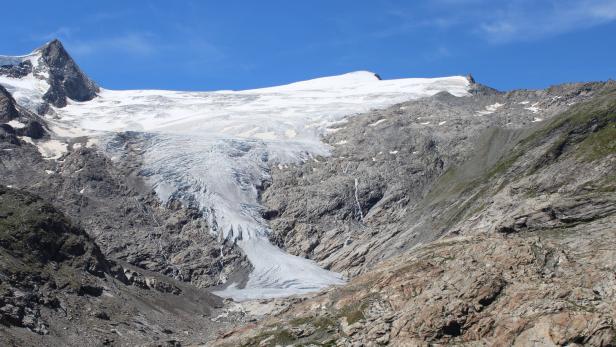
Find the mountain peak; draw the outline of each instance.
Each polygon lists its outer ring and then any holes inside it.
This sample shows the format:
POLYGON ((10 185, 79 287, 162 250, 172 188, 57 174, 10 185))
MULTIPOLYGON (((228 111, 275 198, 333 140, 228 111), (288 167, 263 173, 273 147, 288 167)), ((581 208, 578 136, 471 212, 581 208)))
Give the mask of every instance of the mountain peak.
POLYGON ((470 73, 466 75, 466 78, 470 84, 476 84, 476 82, 472 74, 470 73))
POLYGON ((67 98, 77 101, 88 101, 94 98, 99 91, 99 87, 82 71, 58 39, 54 39, 28 54, 21 56, 0 56, 0 77, 4 77, 3 83, 11 93, 18 89, 27 89, 30 96, 25 102, 30 104, 25 106, 36 113, 46 113, 50 104, 56 107, 63 107, 67 105, 67 98))
POLYGON ((42 46, 37 49, 37 51, 42 51, 48 49, 59 49, 64 50, 64 49, 63 45, 59 39, 55 38, 54 39, 48 42, 42 46))
POLYGON ((76 101, 87 101, 93 99, 99 90, 98 86, 82 71, 66 50, 60 40, 54 39, 41 47, 35 51, 40 52, 42 61, 49 69, 50 88, 44 96, 44 99, 56 107, 63 107, 67 104, 66 97, 76 101))
POLYGON ((56 38, 35 49, 30 55, 39 55, 45 58, 47 63, 50 59, 57 59, 57 57, 61 57, 67 60, 72 59, 64 47, 62 43, 59 39, 56 38))

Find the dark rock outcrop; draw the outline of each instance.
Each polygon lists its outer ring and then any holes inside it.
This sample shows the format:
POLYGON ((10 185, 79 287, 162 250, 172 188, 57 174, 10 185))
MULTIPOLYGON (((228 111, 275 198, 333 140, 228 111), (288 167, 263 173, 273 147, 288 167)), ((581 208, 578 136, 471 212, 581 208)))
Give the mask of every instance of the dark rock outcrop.
POLYGON ((19 142, 16 136, 25 136, 34 139, 40 139, 46 136, 47 132, 45 128, 45 122, 42 118, 19 106, 9 92, 4 87, 0 85, 0 123, 9 122, 16 119, 22 125, 16 129, 8 124, 0 124, 0 139, 12 144, 17 145, 19 142))
POLYGON ((0 84, 0 122, 8 122, 20 116, 15 106, 15 102, 11 94, 0 84))
POLYGON ((40 317, 40 305, 55 309, 60 306, 58 299, 53 293, 59 286, 68 291, 78 292, 87 285, 79 282, 90 280, 90 276, 102 277, 106 274, 124 277, 122 273, 112 272, 112 264, 106 261, 99 249, 83 231, 71 225, 66 218, 51 206, 32 194, 0 186, 0 251, 2 280, 0 280, 0 325, 25 327, 40 334, 48 334, 47 325, 40 317), (57 271, 53 276, 47 270, 48 265, 57 271), (76 278, 71 277, 82 271, 89 273, 76 278), (74 271, 74 275, 66 274, 74 271))
POLYGON ((15 130, 8 124, 0 124, 0 142, 5 142, 12 145, 19 145, 19 139, 17 138, 15 130))
POLYGON ((20 78, 26 76, 32 72, 33 68, 32 63, 28 60, 19 63, 15 65, 4 65, 0 66, 0 75, 2 75, 13 78, 20 78))
POLYGON ((42 124, 41 121, 37 120, 28 119, 24 127, 22 128, 16 129, 16 133, 20 136, 25 136, 29 137, 33 139, 40 139, 44 137, 47 133, 42 124))
POLYGON ((46 101, 57 107, 65 107, 67 102, 66 97, 76 101, 87 101, 93 99, 99 90, 98 86, 85 75, 78 66, 65 49, 59 40, 55 39, 44 46, 38 49, 42 54, 43 63, 49 68, 49 80, 50 88, 44 96, 46 101))

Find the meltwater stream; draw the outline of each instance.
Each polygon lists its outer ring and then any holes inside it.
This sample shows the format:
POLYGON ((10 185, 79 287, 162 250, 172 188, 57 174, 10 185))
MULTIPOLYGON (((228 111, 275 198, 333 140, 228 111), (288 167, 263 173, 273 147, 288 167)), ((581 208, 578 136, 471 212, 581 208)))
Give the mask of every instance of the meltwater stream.
MULTIPOLYGON (((257 188, 268 178, 269 166, 282 163, 298 163, 314 155, 327 155, 330 148, 319 140, 330 126, 341 123, 348 116, 445 91, 457 96, 468 96, 469 81, 463 77, 418 79, 381 80, 371 72, 356 72, 343 75, 316 79, 282 86, 243 91, 183 92, 152 90, 115 91, 102 89, 95 99, 85 102, 70 101, 67 107, 54 109, 56 116, 50 123, 58 138, 87 135, 93 137, 119 132, 132 131, 142 136, 143 172, 163 202, 173 198, 199 207, 208 220, 212 232, 220 238, 236 242, 254 267, 243 289, 233 282, 216 294, 238 300, 278 297, 315 291, 333 284, 344 283, 341 275, 322 269, 313 261, 288 254, 268 242, 269 227, 261 217, 257 188)), ((44 93, 37 76, 31 76, 32 84, 4 77, 2 84, 21 94, 44 93)))

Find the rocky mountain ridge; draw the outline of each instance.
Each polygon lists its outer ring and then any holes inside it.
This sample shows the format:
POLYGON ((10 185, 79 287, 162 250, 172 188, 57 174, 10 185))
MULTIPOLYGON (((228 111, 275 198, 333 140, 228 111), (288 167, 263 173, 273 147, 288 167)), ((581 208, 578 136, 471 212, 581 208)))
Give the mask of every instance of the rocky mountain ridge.
MULTIPOLYGON (((209 232, 212 223, 196 205, 174 198, 162 202, 150 178, 154 171, 144 163, 151 137, 146 132, 126 131, 102 136, 67 128, 56 119, 68 99, 79 101, 96 100, 97 87, 78 67, 57 40, 36 51, 40 73, 34 74, 31 57, 0 66, 0 77, 40 79, 49 70, 47 106, 32 113, 28 95, 0 82, 0 221, 1 231, 0 254, 3 258, 0 332, 2 344, 83 345, 176 345, 209 343, 213 345, 411 345, 454 344, 523 345, 532 340, 544 345, 614 345, 614 254, 616 166, 616 86, 614 82, 572 83, 541 90, 520 90, 503 93, 471 81, 466 97, 443 92, 377 109, 330 124, 323 139, 329 155, 305 155, 303 162, 267 162, 267 174, 258 189, 259 212, 271 230, 269 240, 292 255, 313 260, 322 267, 345 274, 350 282, 313 295, 237 303, 208 294, 230 283, 245 285, 252 266, 233 240, 222 240, 209 232), (59 250, 50 256, 30 258, 46 249, 59 250), (42 245, 23 240, 47 240, 42 245)), ((240 157, 258 147, 236 143, 233 154, 240 157)))
MULTIPOLYGON (((0 56, 0 76, 16 79, 23 79, 29 76, 31 85, 27 88, 36 89, 41 88, 43 84, 46 88, 40 102, 35 102, 33 107, 38 114, 42 115, 52 111, 50 106, 61 107, 67 106, 67 99, 75 101, 86 101, 91 100, 99 93, 99 88, 79 67, 65 49, 59 40, 55 39, 27 55, 16 57, 0 56)), ((10 90, 16 88, 4 80, 10 90)), ((29 98, 25 95, 24 102, 29 98)))

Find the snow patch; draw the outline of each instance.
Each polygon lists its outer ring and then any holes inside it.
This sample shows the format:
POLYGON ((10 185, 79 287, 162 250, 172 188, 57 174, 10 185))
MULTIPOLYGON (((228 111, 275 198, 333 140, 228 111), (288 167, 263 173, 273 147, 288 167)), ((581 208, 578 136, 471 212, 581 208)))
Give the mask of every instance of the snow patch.
POLYGON ((95 138, 88 138, 88 139, 85 146, 88 148, 94 147, 95 146, 99 144, 99 140, 95 138))
POLYGON ((18 136, 19 139, 24 142, 34 145, 36 145, 34 141, 29 137, 25 136, 18 136))
POLYGON ((341 127, 339 128, 327 128, 326 127, 325 132, 330 133, 335 133, 341 130, 347 128, 345 127, 341 127))
POLYGON ((525 109, 532 112, 533 113, 537 113, 541 111, 541 110, 538 106, 537 108, 538 103, 535 103, 530 106, 531 107, 526 107, 525 109))
POLYGON ((35 51, 30 54, 22 56, 0 56, 0 65, 18 65, 23 62, 28 61, 32 64, 32 72, 21 78, 16 78, 0 75, 0 85, 4 86, 11 94, 18 104, 34 111, 45 102, 42 97, 48 90, 50 86, 46 79, 49 77, 49 72, 44 69, 40 63, 41 59, 41 52, 35 51))
POLYGON ((505 105, 498 103, 494 103, 496 104, 489 105, 485 107, 485 110, 478 111, 476 115, 481 116, 491 114, 493 113, 501 107, 505 105))
POLYGON ((23 123, 17 120, 12 120, 6 123, 6 124, 10 125, 12 128, 16 129, 20 129, 25 127, 26 125, 23 123))
POLYGON ((45 141, 40 141, 35 143, 39 151, 45 160, 56 160, 60 158, 63 154, 67 152, 68 145, 58 140, 49 140, 45 141))
POLYGON ((374 127, 388 120, 386 119, 381 119, 373 123, 369 124, 369 126, 374 127))

